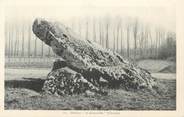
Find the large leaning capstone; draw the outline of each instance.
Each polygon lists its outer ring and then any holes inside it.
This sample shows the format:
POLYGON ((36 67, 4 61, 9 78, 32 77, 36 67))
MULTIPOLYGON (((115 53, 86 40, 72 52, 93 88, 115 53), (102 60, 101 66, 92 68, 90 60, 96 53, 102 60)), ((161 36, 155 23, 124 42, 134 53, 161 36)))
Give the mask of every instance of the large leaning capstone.
POLYGON ((51 47, 56 54, 62 58, 62 60, 57 59, 54 63, 52 71, 48 75, 43 87, 43 90, 52 94, 56 94, 61 95, 69 94, 69 95, 82 93, 87 92, 92 92, 98 94, 107 94, 103 89, 104 86, 113 88, 114 87, 121 87, 127 90, 133 89, 136 90, 144 88, 151 89, 157 85, 155 79, 151 76, 149 72, 129 62, 117 53, 107 49, 103 48, 95 43, 88 40, 82 40, 80 36, 78 36, 71 31, 68 27, 66 27, 60 23, 56 22, 50 22, 43 19, 36 19, 33 24, 33 31, 36 36, 46 44, 51 47))

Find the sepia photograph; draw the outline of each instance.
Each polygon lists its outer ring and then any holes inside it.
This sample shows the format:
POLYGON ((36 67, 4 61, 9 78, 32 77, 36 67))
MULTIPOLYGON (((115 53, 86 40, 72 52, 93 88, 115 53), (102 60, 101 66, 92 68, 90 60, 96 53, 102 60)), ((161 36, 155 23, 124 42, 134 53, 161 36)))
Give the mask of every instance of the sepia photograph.
POLYGON ((65 2, 61 4, 49 4, 43 5, 35 3, 29 4, 7 4, 4 8, 4 102, 4 109, 7 110, 120 110, 134 111, 145 110, 159 110, 176 111, 176 55, 176 50, 177 46, 176 41, 176 9, 175 5, 154 5, 150 6, 142 5, 133 5, 125 6, 118 3, 110 4, 102 4, 87 2, 78 3, 76 2, 65 2))

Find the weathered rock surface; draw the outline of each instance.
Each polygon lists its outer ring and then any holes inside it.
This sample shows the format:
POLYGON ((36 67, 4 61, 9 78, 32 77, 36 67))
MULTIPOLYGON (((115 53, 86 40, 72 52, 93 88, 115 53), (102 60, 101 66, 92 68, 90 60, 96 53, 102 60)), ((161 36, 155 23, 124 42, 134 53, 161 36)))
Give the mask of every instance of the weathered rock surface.
POLYGON ((133 89, 147 88, 152 89, 153 86, 156 86, 156 81, 152 77, 149 72, 137 66, 130 63, 117 53, 107 49, 105 49, 95 43, 88 40, 81 40, 80 37, 75 34, 68 28, 61 24, 57 22, 49 22, 43 19, 36 19, 33 24, 33 31, 36 36, 46 44, 51 47, 56 54, 61 57, 64 61, 60 60, 56 60, 52 70, 47 77, 47 80, 45 81, 43 89, 51 93, 62 92, 57 94, 61 95, 68 94, 72 94, 76 92, 80 92, 80 93, 84 92, 88 90, 98 93, 105 93, 100 88, 104 86, 104 82, 108 87, 123 87, 128 90, 133 89), (89 84, 84 86, 79 83, 76 79, 80 79, 80 83, 81 82, 89 84), (60 87, 64 82, 64 89, 60 87), (68 68, 66 71, 66 67, 68 68))
POLYGON ((81 74, 74 71, 66 67, 65 68, 59 69, 54 70, 54 71, 49 73, 43 87, 43 90, 49 93, 59 95, 70 95, 84 93, 86 92, 87 93, 91 91, 92 92, 100 94, 104 94, 105 95, 106 93, 95 86, 91 83, 86 80, 81 74))

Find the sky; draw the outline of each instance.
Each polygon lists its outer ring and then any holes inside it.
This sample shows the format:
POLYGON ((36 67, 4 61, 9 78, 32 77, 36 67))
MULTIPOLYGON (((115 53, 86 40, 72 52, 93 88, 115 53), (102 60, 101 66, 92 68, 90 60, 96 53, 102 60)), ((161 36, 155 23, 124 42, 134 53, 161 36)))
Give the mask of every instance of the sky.
POLYGON ((154 0, 158 2, 155 2, 148 0, 146 0, 150 2, 146 2, 143 0, 139 0, 144 2, 135 3, 137 2, 122 2, 114 2, 111 0, 107 0, 107 2, 103 0, 98 0, 101 2, 98 2, 94 0, 96 2, 92 2, 88 0, 85 1, 81 0, 75 0, 79 2, 75 2, 70 0, 66 1, 67 0, 61 0, 61 2, 36 2, 32 1, 34 2, 26 3, 28 2, 19 2, 15 3, 11 2, 7 2, 5 10, 5 15, 7 20, 12 20, 17 21, 15 20, 29 19, 33 20, 34 18, 39 17, 61 20, 67 21, 73 18, 79 18, 88 16, 97 17, 102 17, 107 15, 113 17, 119 16, 124 17, 135 17, 139 19, 144 22, 160 26, 167 29, 171 31, 175 31, 176 23, 176 16, 175 5, 171 2, 160 0, 164 2, 159 2, 156 0, 154 0))

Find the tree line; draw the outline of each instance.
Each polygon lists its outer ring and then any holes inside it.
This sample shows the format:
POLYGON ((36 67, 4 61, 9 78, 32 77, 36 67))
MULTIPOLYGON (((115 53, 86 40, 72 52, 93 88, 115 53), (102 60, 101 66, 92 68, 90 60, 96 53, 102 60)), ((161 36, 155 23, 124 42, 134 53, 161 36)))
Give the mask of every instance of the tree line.
MULTIPOLYGON (((73 18, 62 23, 71 28, 81 39, 86 39, 91 40, 99 44, 103 47, 113 50, 126 57, 134 60, 139 59, 151 58, 154 59, 165 59, 169 57, 176 57, 176 36, 175 32, 169 31, 159 26, 152 25, 144 22, 137 18, 123 18, 119 16, 115 17, 105 16, 99 18, 95 17, 73 18)), ((32 21, 27 21, 21 20, 23 21, 5 21, 5 56, 10 57, 53 57, 57 56, 51 51, 51 48, 44 44, 33 34, 32 29, 32 21)))

